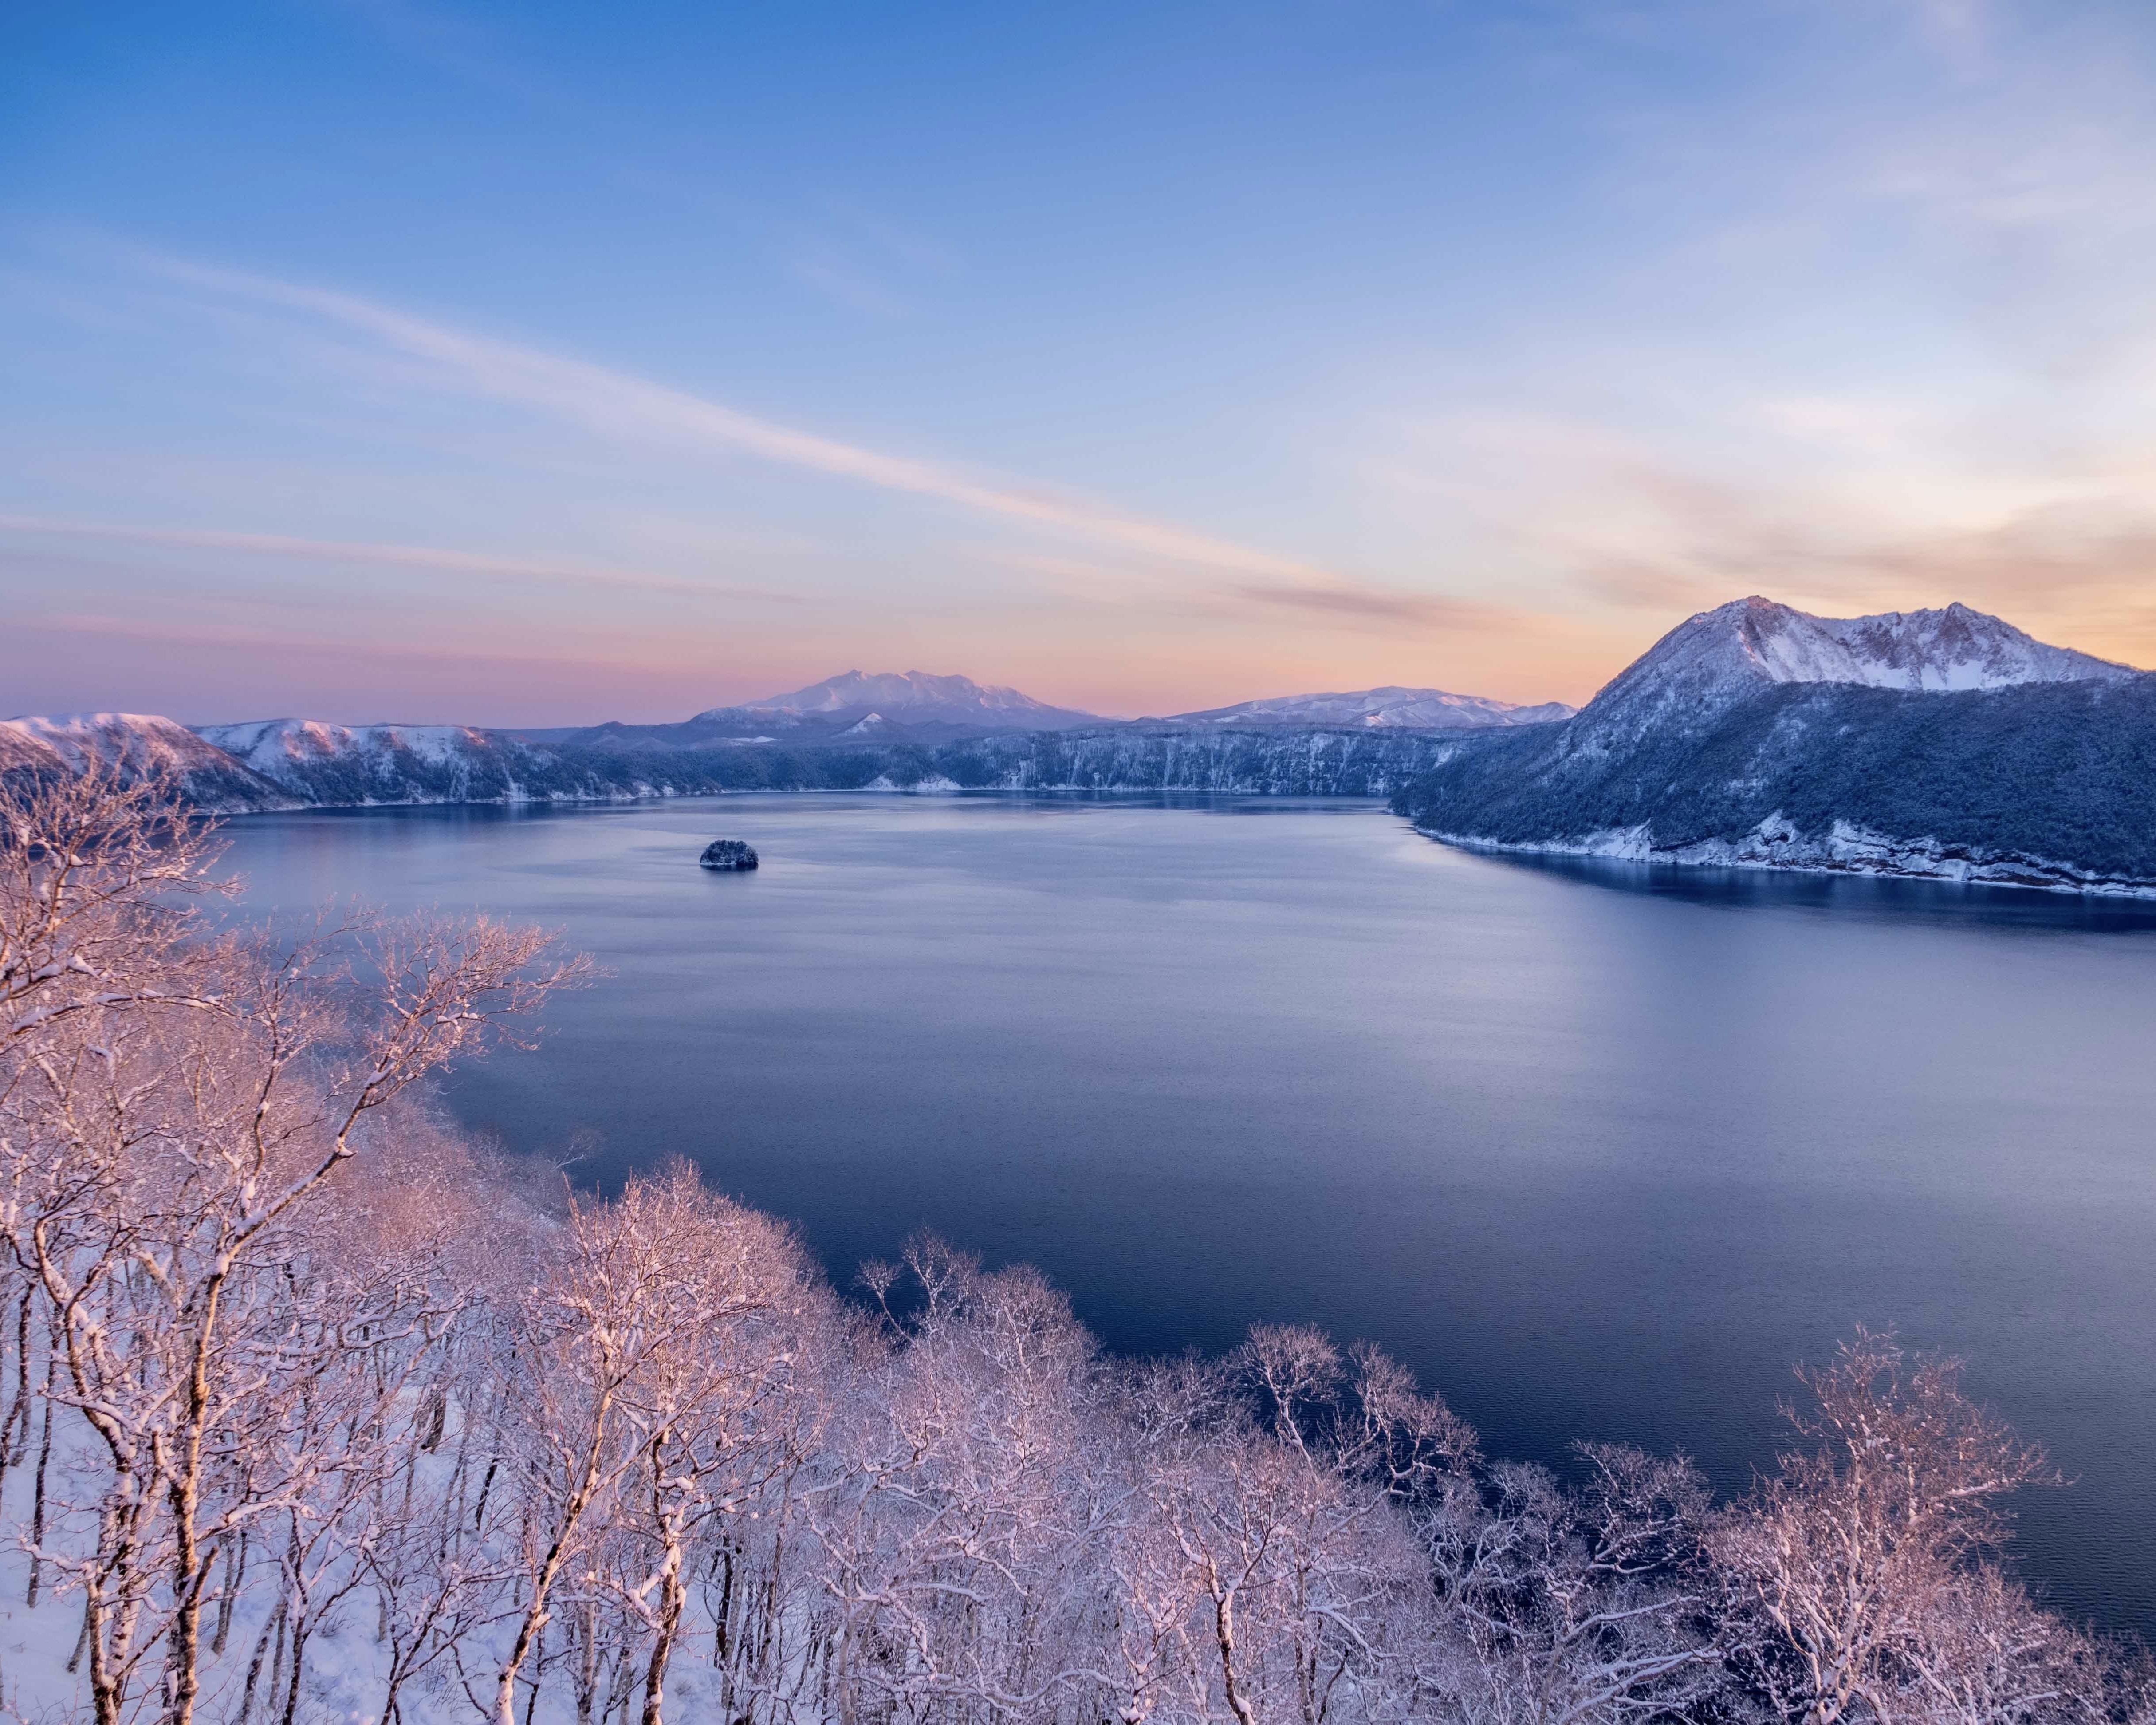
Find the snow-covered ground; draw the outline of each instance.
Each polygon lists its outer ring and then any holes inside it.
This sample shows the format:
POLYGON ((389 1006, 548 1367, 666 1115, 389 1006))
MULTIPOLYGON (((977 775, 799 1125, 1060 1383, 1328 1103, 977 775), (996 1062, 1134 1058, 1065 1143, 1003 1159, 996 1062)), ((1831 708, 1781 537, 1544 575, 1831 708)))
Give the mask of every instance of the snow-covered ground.
POLYGON ((2055 860, 1943 845, 1934 838, 1899 839, 1838 820, 1825 834, 1804 834, 1777 813, 1736 840, 1717 839, 1678 845, 1656 845, 1649 825, 1610 829, 1580 839, 1505 844, 1462 834, 1432 832, 1430 836, 1464 849, 1503 853, 1555 855, 1691 865, 1871 875, 2028 888, 2093 896, 2156 898, 2156 887, 2144 881, 2113 877, 2055 860))

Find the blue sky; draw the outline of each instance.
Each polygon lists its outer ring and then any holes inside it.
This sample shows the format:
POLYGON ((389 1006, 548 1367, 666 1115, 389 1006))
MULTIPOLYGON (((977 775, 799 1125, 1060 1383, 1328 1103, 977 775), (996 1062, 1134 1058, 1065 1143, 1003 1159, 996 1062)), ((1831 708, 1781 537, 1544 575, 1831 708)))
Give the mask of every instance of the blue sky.
POLYGON ((1967 600, 2070 645, 2156 665, 2155 13, 2144 6, 1970 0, 885 8, 205 2, 10 10, 0 52, 0 709, 515 722, 667 718, 858 667, 963 671, 1064 704, 1132 714, 1385 681, 1576 701, 1689 611, 1755 591, 1837 614, 1967 600))

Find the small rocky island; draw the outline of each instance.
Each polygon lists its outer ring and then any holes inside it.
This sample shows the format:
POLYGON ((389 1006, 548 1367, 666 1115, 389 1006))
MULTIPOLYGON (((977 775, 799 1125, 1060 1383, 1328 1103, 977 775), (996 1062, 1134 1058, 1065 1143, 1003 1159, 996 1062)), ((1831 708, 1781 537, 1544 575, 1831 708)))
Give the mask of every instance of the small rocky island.
POLYGON ((699 861, 704 869, 719 871, 746 871, 758 868, 758 855, 747 843, 737 839, 721 839, 712 842, 702 852, 699 861))

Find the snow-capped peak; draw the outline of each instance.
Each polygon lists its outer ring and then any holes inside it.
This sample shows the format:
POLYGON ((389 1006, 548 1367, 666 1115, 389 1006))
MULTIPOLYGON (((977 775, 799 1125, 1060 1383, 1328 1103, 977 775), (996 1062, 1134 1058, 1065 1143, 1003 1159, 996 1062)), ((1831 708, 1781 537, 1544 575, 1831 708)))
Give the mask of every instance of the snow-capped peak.
POLYGON ((2007 622, 1957 603, 1944 608, 1845 619, 1820 618, 1755 595, 1696 615, 1672 630, 1599 693, 1586 712, 1599 718, 1650 708, 1716 706, 1774 683, 1835 683, 1930 692, 1994 690, 2026 683, 2121 680, 2140 675, 2130 667, 2040 642, 2007 622))
POLYGON ((697 721, 737 721, 746 716, 784 715, 793 719, 862 721, 873 713, 891 724, 910 726, 927 724, 963 725, 978 728, 1059 728, 1092 721, 1096 715, 1049 706, 1008 686, 981 685, 962 675, 940 675, 919 671, 865 673, 855 669, 797 691, 730 707, 711 709, 696 716, 697 721))
POLYGON ((2111 680, 2133 675, 2131 668, 2042 643, 2003 620, 1955 602, 1944 608, 1838 619, 1815 617, 1754 597, 1705 614, 1710 619, 1731 616, 1745 645, 1763 672, 1775 681, 1840 682, 1938 691, 1998 688, 2032 682, 2111 680))
POLYGON ((854 670, 792 692, 743 704, 747 710, 829 714, 863 708, 906 716, 922 709, 959 709, 973 714, 998 715, 1060 711, 1010 687, 980 685, 961 675, 940 675, 916 671, 867 674, 854 670))

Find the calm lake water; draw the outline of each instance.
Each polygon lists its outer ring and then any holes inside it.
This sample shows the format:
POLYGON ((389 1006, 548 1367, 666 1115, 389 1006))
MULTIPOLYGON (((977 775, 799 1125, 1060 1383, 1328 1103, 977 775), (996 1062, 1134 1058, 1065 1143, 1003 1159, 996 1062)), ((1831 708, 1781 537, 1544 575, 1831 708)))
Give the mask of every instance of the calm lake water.
POLYGON ((1225 1348, 1254 1321, 1311 1322, 1394 1350, 1481 1429, 1492 1453, 1559 1463, 1578 1436, 1686 1450, 1732 1491, 1771 1456, 1794 1361, 1820 1358, 1860 1320, 1968 1357, 1970 1382, 2076 1481, 2023 1509, 2023 1566, 2074 1613, 2156 1635, 2156 910, 1994 890, 1601 865, 1534 866, 1445 850, 1371 804, 788 796, 528 814, 457 810, 257 817, 228 829, 254 908, 300 907, 331 896, 489 911, 561 927, 612 974, 552 1009, 542 1052, 497 1058, 454 1081, 453 1106, 518 1147, 561 1153, 580 1131, 599 1134, 579 1168, 596 1183, 679 1152, 729 1193, 795 1219, 840 1281, 925 1224, 990 1260, 1039 1264, 1116 1349, 1225 1348), (756 875, 717 877, 695 865, 712 836, 747 838, 764 857, 756 875))

